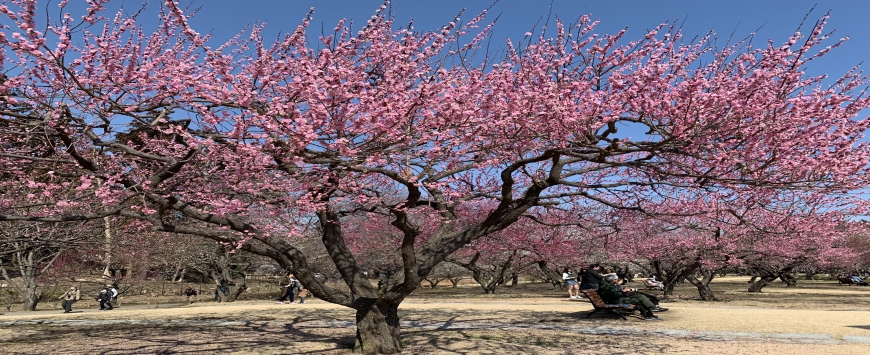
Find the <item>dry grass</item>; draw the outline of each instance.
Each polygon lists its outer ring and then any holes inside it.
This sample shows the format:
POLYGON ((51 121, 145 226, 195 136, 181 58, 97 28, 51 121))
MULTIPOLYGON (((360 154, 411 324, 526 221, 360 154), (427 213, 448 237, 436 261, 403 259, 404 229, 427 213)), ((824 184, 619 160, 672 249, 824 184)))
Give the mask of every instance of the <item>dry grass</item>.
MULTIPOLYGON (((710 303, 693 300, 693 288, 680 287, 675 298, 664 304, 672 310, 662 314, 662 322, 624 321, 608 317, 585 318, 591 308, 586 301, 568 300, 563 293, 543 284, 524 284, 515 289, 506 288, 496 295, 483 295, 475 288, 421 290, 407 300, 400 309, 402 320, 444 325, 448 329, 403 328, 403 343, 408 354, 593 354, 603 352, 619 354, 702 354, 851 354, 870 353, 870 344, 801 344, 794 341, 779 342, 745 339, 717 342, 682 336, 651 335, 643 332, 663 329, 716 332, 792 333, 825 334, 837 341, 846 335, 870 337, 870 288, 839 287, 829 282, 801 282, 798 288, 788 289, 776 284, 759 294, 746 294, 746 278, 723 278, 712 286, 723 301, 710 303), (601 335, 578 333, 572 328, 615 327, 635 329, 639 332, 632 335, 601 335), (489 325, 487 329, 464 328, 455 324, 489 325), (525 329, 515 329, 513 325, 527 325, 525 329)), ((127 305, 114 311, 60 314, 56 312, 10 313, 0 316, 0 322, 16 319, 82 319, 179 320, 204 321, 213 319, 252 321, 249 325, 227 326, 183 325, 175 324, 71 326, 41 325, 0 327, 0 340, 4 354, 166 354, 186 353, 271 354, 346 354, 353 343, 354 329, 320 325, 311 322, 352 321, 354 316, 350 310, 315 300, 303 305, 278 305, 264 299, 250 299, 229 304, 202 303, 174 308, 154 308, 156 304, 135 306, 127 305)))

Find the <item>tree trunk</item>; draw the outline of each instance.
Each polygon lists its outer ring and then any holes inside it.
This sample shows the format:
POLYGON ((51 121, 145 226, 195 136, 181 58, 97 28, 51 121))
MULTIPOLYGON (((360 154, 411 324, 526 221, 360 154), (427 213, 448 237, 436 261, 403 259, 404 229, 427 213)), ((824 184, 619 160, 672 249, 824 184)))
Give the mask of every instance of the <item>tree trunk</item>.
POLYGON ((792 273, 788 272, 785 272, 780 275, 780 279, 784 282, 786 283, 787 287, 796 287, 797 283, 797 280, 792 273))
POLYGON ((500 265, 494 265, 495 269, 491 271, 477 265, 477 262, 480 256, 478 251, 467 264, 456 261, 451 261, 456 264, 466 268, 472 272, 472 278, 481 285, 484 294, 494 294, 497 285, 504 281, 505 274, 507 273, 517 252, 515 251, 505 262, 500 265))
POLYGON ((399 320, 397 309, 399 304, 377 304, 377 303, 368 308, 357 309, 356 315, 357 333, 353 352, 367 354, 396 354, 401 352, 399 320))
POLYGON ((433 289, 437 288, 439 283, 444 280, 444 278, 430 277, 426 278, 423 279, 428 282, 430 284, 430 288, 433 289))
POLYGON ((18 285, 8 273, 4 267, 0 265, 0 274, 23 300, 22 306, 24 311, 35 311, 38 303, 42 298, 42 292, 37 292, 37 285, 36 280, 41 275, 55 262, 61 251, 50 251, 46 248, 37 247, 19 251, 13 254, 14 259, 17 264, 21 279, 24 284, 18 285))
POLYGON ((683 279, 683 273, 685 269, 684 267, 671 265, 671 268, 665 268, 667 267, 657 260, 652 262, 655 270, 664 285, 663 295, 668 296, 672 295, 675 286, 679 281, 683 279))
MULTIPOLYGON (((696 277, 694 272, 684 272, 684 279, 691 283, 691 284, 697 288, 700 298, 705 301, 715 301, 716 299, 712 291, 709 287, 710 283, 715 276, 715 272, 705 269, 702 265, 697 265, 697 271, 702 276, 701 280, 696 277)), ((691 267, 687 269, 688 271, 691 267)))
POLYGON ((556 270, 554 270, 548 267, 548 261, 542 260, 537 262, 537 264, 542 273, 547 279, 547 280, 553 284, 554 289, 558 289, 563 290, 565 285, 562 282, 561 274, 556 270))
POLYGON ((42 292, 37 292, 37 288, 35 283, 27 284, 23 294, 22 293, 23 303, 23 311, 36 311, 36 307, 38 303, 42 297, 42 292))
POLYGON ((174 279, 174 282, 181 283, 185 282, 184 281, 184 278, 186 274, 187 270, 183 267, 178 274, 176 279, 174 279))
POLYGON ((112 278, 111 267, 112 269, 112 251, 114 242, 114 238, 113 234, 111 230, 111 223, 110 217, 107 216, 103 218, 104 224, 104 243, 103 247, 104 251, 104 262, 105 266, 102 275, 104 279, 108 279, 112 278))
POLYGON ((458 277, 460 278, 451 278, 449 279, 451 283, 453 288, 457 288, 458 287, 458 283, 464 278, 462 277, 458 277))
POLYGON ((761 278, 751 284, 748 290, 748 292, 756 293, 760 293, 763 287, 767 286, 771 282, 775 280, 778 276, 774 274, 767 273, 759 277, 761 278))

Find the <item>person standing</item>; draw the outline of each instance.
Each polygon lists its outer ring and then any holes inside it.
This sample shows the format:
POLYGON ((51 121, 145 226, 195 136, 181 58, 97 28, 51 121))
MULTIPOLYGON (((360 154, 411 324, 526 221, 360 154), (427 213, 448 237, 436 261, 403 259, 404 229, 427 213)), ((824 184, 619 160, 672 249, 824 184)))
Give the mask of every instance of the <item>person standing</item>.
POLYGON ((589 266, 582 278, 580 286, 580 290, 593 289, 597 290, 601 281, 603 280, 603 276, 599 273, 600 265, 596 263, 589 266))
POLYGON ((565 283, 570 299, 580 298, 578 285, 577 282, 577 275, 572 268, 566 267, 563 271, 562 278, 565 283))
POLYGON ((73 286, 61 296, 62 302, 62 306, 64 310, 64 313, 70 313, 72 304, 76 302, 80 299, 80 291, 74 286, 73 286))

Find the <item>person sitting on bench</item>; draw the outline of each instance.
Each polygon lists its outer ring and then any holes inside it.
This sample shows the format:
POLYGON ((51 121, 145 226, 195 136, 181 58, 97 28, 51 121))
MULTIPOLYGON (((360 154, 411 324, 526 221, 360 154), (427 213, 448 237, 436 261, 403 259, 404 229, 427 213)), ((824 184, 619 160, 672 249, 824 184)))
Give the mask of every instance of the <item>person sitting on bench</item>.
POLYGON ((654 274, 652 274, 646 281, 647 283, 656 285, 662 290, 664 290, 664 284, 656 279, 656 275, 654 274))
POLYGON ((625 288, 617 284, 619 278, 615 275, 605 275, 603 284, 602 282, 597 291, 600 297, 608 304, 631 304, 636 305, 637 309, 641 311, 641 316, 646 320, 658 320, 659 318, 653 314, 653 309, 666 310, 656 306, 652 301, 644 295, 640 294, 634 289, 625 288))

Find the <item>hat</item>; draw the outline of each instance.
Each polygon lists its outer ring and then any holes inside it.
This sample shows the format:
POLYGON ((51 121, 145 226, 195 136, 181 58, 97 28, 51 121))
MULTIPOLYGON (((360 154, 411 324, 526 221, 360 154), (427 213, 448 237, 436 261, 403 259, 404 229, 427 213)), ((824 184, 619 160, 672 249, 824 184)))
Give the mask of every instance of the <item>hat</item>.
POLYGON ((616 274, 612 273, 610 274, 608 274, 604 275, 604 280, 606 281, 610 281, 617 280, 618 278, 618 276, 616 274))

